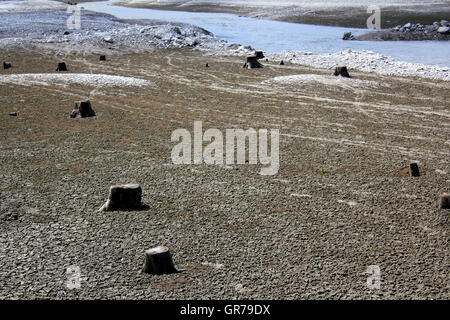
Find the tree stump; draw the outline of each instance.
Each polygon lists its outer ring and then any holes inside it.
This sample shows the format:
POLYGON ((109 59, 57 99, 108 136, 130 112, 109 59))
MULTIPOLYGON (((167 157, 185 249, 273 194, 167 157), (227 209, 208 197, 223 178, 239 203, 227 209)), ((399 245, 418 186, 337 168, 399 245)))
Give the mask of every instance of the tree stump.
POLYGON ((415 177, 419 177, 420 175, 419 168, 417 164, 418 163, 411 163, 410 166, 410 176, 415 177))
POLYGON ((243 67, 246 68, 251 69, 256 68, 260 68, 263 66, 258 62, 258 58, 257 60, 256 56, 251 56, 246 58, 246 62, 243 67))
POLYGON ((99 58, 100 61, 106 61, 106 56, 105 55, 101 55, 99 58))
POLYGON ((144 207, 141 202, 142 194, 142 190, 140 184, 126 184, 124 185, 114 185, 110 187, 108 200, 106 202, 100 209, 99 211, 107 211, 124 210, 141 209, 144 207))
POLYGON ((440 209, 450 209, 450 194, 447 193, 443 193, 440 198, 440 209))
POLYGON ((154 275, 158 275, 175 273, 185 271, 183 270, 178 270, 174 265, 172 260, 172 256, 170 252, 167 247, 163 246, 158 246, 158 247, 150 249, 145 252, 145 259, 143 267, 142 272, 154 275))
POLYGON ((3 62, 3 69, 5 69, 5 70, 10 68, 13 66, 9 63, 5 62, 3 62))
POLYGON ((255 55, 256 59, 261 59, 265 58, 263 51, 255 51, 255 55))
POLYGON ((65 62, 60 62, 59 64, 58 62, 58 66, 56 70, 57 71, 68 71, 66 66, 65 62))
POLYGON ((92 108, 91 105, 90 101, 78 101, 80 102, 75 102, 75 106, 73 110, 70 115, 71 118, 75 118, 80 117, 82 118, 87 117, 96 116, 96 114, 92 108))
POLYGON ((343 77, 350 78, 350 76, 349 74, 346 66, 338 66, 340 67, 336 67, 334 73, 335 76, 339 76, 339 75, 343 77))

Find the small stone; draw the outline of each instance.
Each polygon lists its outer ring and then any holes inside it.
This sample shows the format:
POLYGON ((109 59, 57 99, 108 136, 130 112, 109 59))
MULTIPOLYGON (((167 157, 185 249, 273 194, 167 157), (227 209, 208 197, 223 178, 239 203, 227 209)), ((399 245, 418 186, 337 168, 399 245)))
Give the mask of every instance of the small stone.
POLYGON ((5 69, 5 70, 10 68, 13 66, 9 63, 5 62, 3 62, 3 69, 5 69))
POLYGON ((66 31, 62 34, 67 35, 71 34, 70 33, 69 31, 66 31))
POLYGON ((342 39, 345 40, 350 40, 354 39, 354 37, 352 33, 351 32, 348 32, 344 33, 344 34, 342 39))
POLYGON ((10 112, 9 115, 12 116, 17 116, 17 112, 10 112))
POLYGON ((412 23, 408 23, 403 26, 405 29, 410 29, 412 27, 412 23))
POLYGON ((110 36, 106 36, 108 37, 104 37, 103 40, 104 41, 108 43, 114 43, 114 42, 110 36))
POLYGON ((450 25, 449 21, 445 20, 441 20, 440 23, 441 26, 448 27, 450 25))
POLYGON ((99 58, 100 61, 106 61, 106 56, 105 55, 101 55, 99 58))
POLYGON ((283 60, 281 60, 280 63, 280 65, 285 65, 283 60))

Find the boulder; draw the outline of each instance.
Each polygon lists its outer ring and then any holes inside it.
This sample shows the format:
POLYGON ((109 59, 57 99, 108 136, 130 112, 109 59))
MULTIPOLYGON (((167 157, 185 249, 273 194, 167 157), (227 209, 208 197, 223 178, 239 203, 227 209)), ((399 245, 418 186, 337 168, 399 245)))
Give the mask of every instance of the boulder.
POLYGON ((65 62, 59 62, 57 67, 56 71, 68 71, 65 62))
POLYGON ((450 33, 450 27, 446 27, 442 26, 444 27, 439 27, 437 31, 437 32, 442 34, 446 34, 450 33))
POLYGON ((96 114, 92 108, 91 105, 90 101, 77 101, 79 102, 75 102, 75 106, 73 110, 70 115, 71 118, 77 118, 81 117, 82 118, 87 117, 96 116, 96 114))
POLYGON ((159 275, 175 273, 181 272, 186 270, 178 270, 174 265, 171 254, 168 248, 164 246, 157 246, 159 247, 152 248, 145 251, 145 258, 143 267, 141 272, 155 275, 159 275))
POLYGON ((144 208, 141 202, 142 196, 142 190, 140 184, 126 184, 124 185, 114 185, 110 187, 108 199, 105 204, 101 207, 99 211, 129 210, 136 209, 138 210, 144 208))
POLYGON ((350 40, 354 39, 354 35, 350 32, 346 32, 346 34, 345 32, 342 38, 344 40, 350 40))
POLYGON ((3 69, 5 69, 5 70, 10 68, 13 66, 9 63, 5 62, 3 62, 3 69))
POLYGON ((350 76, 349 74, 346 66, 339 66, 335 68, 334 75, 336 76, 340 76, 348 78, 350 78, 350 76))

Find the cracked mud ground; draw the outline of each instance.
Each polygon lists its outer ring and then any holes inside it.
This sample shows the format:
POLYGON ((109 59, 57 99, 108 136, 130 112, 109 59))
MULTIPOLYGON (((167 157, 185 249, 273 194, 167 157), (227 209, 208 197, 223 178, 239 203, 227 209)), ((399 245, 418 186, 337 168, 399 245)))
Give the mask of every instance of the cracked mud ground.
MULTIPOLYGON (((151 80, 155 86, 98 88, 87 85, 36 84, 30 85, 0 83, 0 298, 169 299, 249 298, 270 299, 449 299, 448 211, 438 209, 439 194, 449 190, 450 155, 449 86, 447 82, 408 78, 395 78, 349 71, 357 81, 337 81, 328 77, 332 71, 263 61, 264 69, 242 70, 243 58, 214 56, 189 50, 174 50, 140 54, 107 56, 107 61, 100 63, 97 56, 64 56, 69 71, 75 73, 103 73, 151 80), (203 128, 280 129, 280 170, 276 176, 259 176, 259 166, 242 165, 226 166, 191 165, 181 166, 171 164, 171 131, 183 127, 192 132, 194 120, 203 120, 203 128), (147 211, 98 212, 112 184, 138 182, 143 187, 143 203, 150 205, 147 211), (152 276, 140 273, 145 250, 159 245, 169 246, 177 266, 188 270, 179 274, 152 276), (98 117, 88 119, 69 119, 74 102, 89 98, 98 117), (66 289, 66 269, 73 265, 81 267, 81 289, 66 289), (379 265, 381 272, 381 289, 371 291, 366 284, 369 265, 379 265), (409 162, 417 162, 422 173, 421 177, 408 177, 409 162), (266 81, 277 77, 303 74, 305 81, 266 81), (18 117, 9 116, 15 110, 18 117)), ((47 52, 20 51, 1 53, 15 68, 0 71, 0 75, 15 73, 53 73, 60 58, 47 52)))

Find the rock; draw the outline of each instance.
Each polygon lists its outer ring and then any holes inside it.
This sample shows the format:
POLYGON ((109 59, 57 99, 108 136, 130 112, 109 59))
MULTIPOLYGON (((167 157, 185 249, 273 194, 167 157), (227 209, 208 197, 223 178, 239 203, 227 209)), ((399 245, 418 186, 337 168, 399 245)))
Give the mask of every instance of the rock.
POLYGON ((445 20, 441 20, 440 23, 440 25, 444 27, 448 27, 450 25, 449 21, 445 20))
POLYGON ((280 65, 285 65, 283 60, 281 60, 280 63, 280 65))
POLYGON ((103 40, 104 41, 108 43, 114 43, 114 42, 110 36, 106 36, 108 37, 104 37, 103 40))
POLYGON ((339 66, 335 68, 334 75, 336 76, 340 76, 348 78, 350 78, 350 76, 349 74, 346 66, 339 66))
POLYGON ((419 168, 417 164, 418 163, 411 163, 410 166, 410 176, 415 177, 421 176, 420 175, 419 168))
POLYGON ((408 23, 404 25, 403 28, 408 29, 410 29, 412 27, 412 23, 408 23))
POLYGON ((94 116, 96 115, 94 111, 91 107, 91 105, 90 101, 78 101, 80 102, 75 102, 75 107, 71 113, 70 116, 72 118, 77 118, 81 117, 81 118, 94 116))
POLYGON ((205 66, 206 67, 207 67, 208 69, 209 65, 207 62, 205 66))
POLYGON ((3 62, 3 69, 5 69, 5 70, 10 68, 13 66, 9 63, 5 62, 3 62))
POLYGON ((350 32, 347 32, 346 34, 345 32, 342 38, 344 40, 350 40, 354 39, 354 35, 350 32))
POLYGON ((101 55, 99 58, 100 61, 106 61, 106 56, 105 55, 101 55))
POLYGON ((108 200, 106 202, 100 209, 99 211, 113 211, 118 210, 137 209, 141 209, 144 207, 141 202, 142 194, 142 190, 140 184, 127 184, 123 185, 114 185, 110 187, 108 200))
POLYGON ((185 270, 179 270, 174 266, 171 254, 167 247, 163 246, 159 246, 145 251, 145 258, 143 267, 141 272, 156 275, 161 275, 166 274, 177 273, 185 270))
POLYGON ((65 62, 60 62, 59 64, 58 62, 58 66, 56 70, 57 71, 68 71, 66 66, 65 62))
POLYGON ((437 32, 443 34, 448 34, 450 31, 450 27, 441 27, 439 28, 438 28, 437 32))
POLYGON ((17 116, 17 112, 10 112, 9 115, 12 116, 17 116))
POLYGON ((246 62, 243 67, 246 68, 250 69, 257 68, 261 68, 262 66, 258 61, 257 57, 255 56, 251 56, 246 58, 246 62))
POLYGON ((69 31, 66 31, 62 34, 67 35, 71 34, 70 33, 69 31))
POLYGON ((440 197, 440 203, 439 208, 442 209, 450 209, 450 194, 446 193, 443 193, 440 197))

